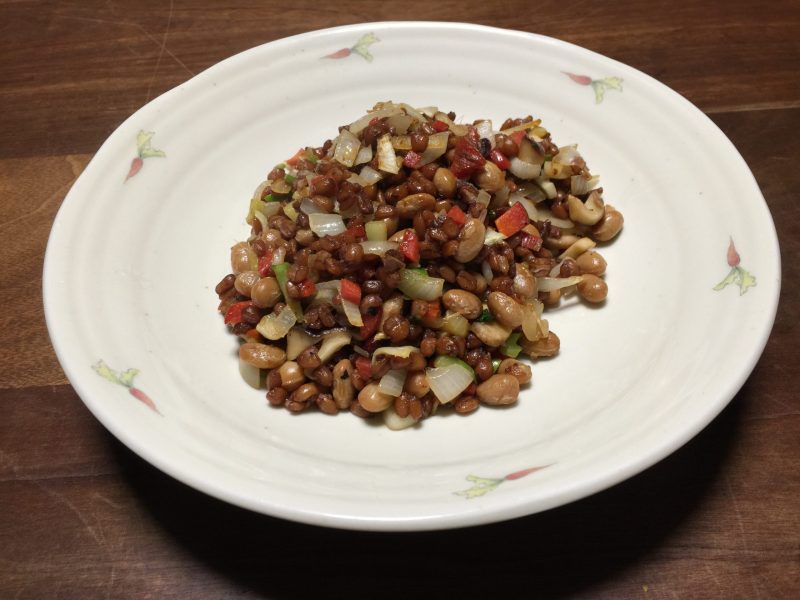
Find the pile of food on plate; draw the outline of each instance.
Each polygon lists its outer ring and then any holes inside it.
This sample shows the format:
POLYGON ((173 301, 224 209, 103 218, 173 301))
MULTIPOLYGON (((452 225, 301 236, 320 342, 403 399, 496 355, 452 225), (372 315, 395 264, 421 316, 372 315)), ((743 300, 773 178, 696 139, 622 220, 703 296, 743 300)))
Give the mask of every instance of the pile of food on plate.
POLYGON ((531 368, 519 355, 535 359, 556 355, 561 342, 542 317, 544 309, 572 293, 593 304, 606 300, 605 261, 595 249, 596 243, 612 240, 623 226, 623 215, 602 199, 603 190, 574 145, 558 147, 547 130, 531 117, 508 119, 496 130, 490 119, 458 124, 454 113, 384 101, 320 146, 304 148, 274 168, 254 192, 247 218, 252 234, 231 249, 231 270, 216 287, 225 324, 242 340, 239 354, 241 374, 253 387, 266 387, 268 403, 298 413, 314 407, 328 415, 347 410, 364 418, 380 416, 390 429, 404 429, 446 408, 465 415, 484 405, 515 404, 521 388, 531 381, 531 368))

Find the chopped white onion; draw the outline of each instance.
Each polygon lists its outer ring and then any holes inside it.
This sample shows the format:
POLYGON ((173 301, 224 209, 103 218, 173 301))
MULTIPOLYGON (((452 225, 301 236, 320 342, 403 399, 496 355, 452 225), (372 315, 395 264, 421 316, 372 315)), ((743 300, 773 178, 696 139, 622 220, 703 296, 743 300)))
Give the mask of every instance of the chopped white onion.
POLYGON ((365 230, 368 241, 386 241, 388 236, 388 231, 386 222, 382 220, 370 221, 365 224, 365 230))
POLYGON ((482 120, 475 126, 478 134, 480 138, 486 138, 491 140, 489 141, 493 141, 493 126, 491 120, 482 120))
POLYGON ((298 327, 294 327, 287 333, 287 347, 286 352, 287 360, 293 360, 298 357, 301 353, 309 347, 315 344, 317 340, 316 340, 305 331, 298 327))
POLYGON ((239 358, 239 369, 242 379, 251 387, 259 390, 262 386, 261 369, 246 362, 239 358))
POLYGON ((402 393, 407 373, 405 369, 391 369, 381 379, 379 383, 379 387, 382 392, 394 397, 398 396, 402 393))
POLYGON ((401 358, 407 358, 415 351, 419 351, 419 348, 414 346, 403 346, 395 347, 390 346, 378 348, 372 355, 372 361, 374 364, 378 357, 385 354, 391 356, 395 356, 401 358))
POLYGON ((396 250, 399 248, 399 244, 393 242, 383 241, 367 241, 359 242, 365 254, 370 254, 382 256, 389 250, 396 250))
POLYGON ((398 431, 404 429, 414 426, 417 422, 410 414, 405 417, 399 417, 392 406, 391 406, 382 412, 383 421, 387 428, 394 431, 398 431))
POLYGON ((357 137, 350 131, 346 127, 340 131, 334 152, 333 159, 347 167, 352 167, 358 154, 361 144, 357 137))
POLYGON ((586 237, 582 237, 566 249, 561 255, 562 258, 576 258, 585 252, 595 247, 596 243, 590 238, 586 237))
POLYGON ((575 224, 571 220, 563 219, 554 216, 550 210, 545 208, 537 208, 538 216, 538 220, 544 221, 547 220, 552 224, 562 229, 575 229, 575 224))
POLYGON ((274 340, 279 340, 286 336, 291 328, 296 324, 297 318, 293 310, 287 306, 277 316, 274 312, 264 316, 256 326, 256 330, 267 339, 274 340))
POLYGON ((350 324, 357 327, 361 327, 364 325, 359 306, 355 303, 349 300, 342 298, 342 305, 346 316, 350 324))
POLYGON ((548 292, 568 287, 579 283, 584 280, 582 276, 573 276, 565 278, 545 277, 538 277, 537 280, 539 292, 548 292))
POLYGON ((325 214, 325 211, 321 210, 311 199, 307 197, 302 200, 299 207, 300 211, 307 215, 316 214, 325 214))
POLYGON ((536 184, 540 187, 545 194, 548 199, 553 199, 557 197, 557 191, 554 184, 550 181, 544 177, 540 177, 535 179, 536 184))
POLYGON ((512 206, 516 203, 520 203, 523 207, 528 215, 529 219, 534 222, 538 220, 538 210, 532 201, 520 194, 515 193, 510 196, 509 202, 512 206))
POLYGON ((386 122, 391 128, 392 126, 397 134, 406 134, 411 124, 415 119, 414 117, 406 115, 400 114, 389 117, 386 122))
POLYGON ((469 321, 461 315, 457 313, 447 313, 442 319, 440 329, 453 335, 457 335, 465 338, 469 332, 469 321))
POLYGON ((494 277, 492 270, 488 262, 484 260, 481 265, 481 271, 488 284, 492 281, 494 277))
POLYGON ((588 178, 584 175, 573 175, 570 179, 570 193, 576 196, 585 194, 595 189, 599 184, 600 177, 597 175, 588 178))
POLYGON ((361 179, 366 183, 363 185, 372 185, 376 183, 382 179, 383 175, 368 165, 365 165, 361 170, 359 174, 361 179))
MULTIPOLYGON (((476 203, 482 205, 483 207, 487 207, 491 200, 491 195, 485 189, 480 189, 476 198, 476 203)), ((501 190, 506 190, 507 193, 508 188, 504 186, 501 190)), ((496 194, 498 195, 501 193, 499 192, 496 194)))
POLYGON ((511 157, 509 171, 514 175, 522 179, 533 179, 537 177, 541 174, 541 166, 523 161, 517 157, 511 157))
POLYGON ((452 364, 442 367, 426 368, 426 377, 431 390, 440 402, 445 404, 453 400, 467 388, 474 380, 472 374, 463 367, 457 364, 452 364))
POLYGON ((358 153, 354 162, 354 165, 358 165, 370 162, 373 156, 372 146, 364 146, 362 145, 358 152, 358 153))
POLYGON ((397 162, 397 157, 393 148, 390 134, 387 133, 381 136, 377 142, 378 168, 382 171, 394 174, 399 173, 399 168, 397 162))
POLYGON ((411 299, 420 299, 430 301, 442 297, 443 291, 444 279, 427 276, 410 269, 404 269, 402 273, 398 288, 411 299))
POLYGON ((318 355, 323 365, 340 349, 350 343, 352 337, 349 332, 343 330, 339 330, 327 334, 324 339, 318 352, 318 355))
POLYGON ((402 113, 401 109, 397 106, 388 102, 386 106, 367 113, 367 114, 350 124, 348 128, 352 133, 356 135, 369 125, 369 122, 373 119, 380 119, 386 117, 388 117, 402 113))
POLYGON ((490 246, 502 241, 506 239, 506 236, 490 227, 487 227, 484 242, 485 245, 490 246))
POLYGON ((573 164, 575 160, 581 158, 581 156, 577 149, 577 145, 574 144, 561 147, 556 155, 552 158, 552 162, 559 164, 573 164))
POLYGON ((446 152, 448 143, 449 132, 440 132, 429 136, 428 145, 422 154, 418 166, 424 166, 436 160, 446 152))
POLYGON ((309 215, 309 224, 312 231, 320 237, 337 235, 347 231, 341 216, 337 214, 316 213, 309 215))
POLYGON ((398 106, 405 110, 405 112, 415 120, 422 122, 424 122, 425 118, 423 114, 413 107, 405 103, 398 103, 398 106))

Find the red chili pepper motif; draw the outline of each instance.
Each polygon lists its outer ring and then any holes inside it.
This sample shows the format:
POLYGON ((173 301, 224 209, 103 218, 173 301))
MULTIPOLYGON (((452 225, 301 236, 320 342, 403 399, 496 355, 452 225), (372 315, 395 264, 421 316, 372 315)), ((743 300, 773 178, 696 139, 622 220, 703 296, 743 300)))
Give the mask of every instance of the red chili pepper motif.
POLYGON ((521 143, 522 139, 526 137, 526 132, 522 130, 518 130, 508 135, 518 146, 521 143))
POLYGON ((535 472, 544 468, 543 466, 539 466, 521 470, 510 474, 509 474, 504 477, 505 480, 510 481, 518 479, 535 472))
POLYGON ((111 383, 123 386, 128 389, 130 395, 138 400, 156 413, 161 414, 153 400, 142 390, 134 387, 134 381, 139 372, 138 369, 133 368, 118 372, 110 368, 103 360, 99 360, 91 367, 97 374, 111 383))
POLYGON ((316 288, 314 282, 309 279, 307 279, 295 285, 301 298, 307 298, 315 294, 316 288))
POLYGON ((343 48, 339 50, 330 54, 324 56, 323 58, 334 59, 340 59, 348 57, 352 52, 350 48, 343 48))
POLYGON ((138 400, 147 406, 152 410, 160 414, 154 402, 146 393, 139 389, 134 387, 129 388, 129 393, 138 400))
POLYGON ((729 245, 727 252, 727 262, 730 267, 737 267, 740 263, 740 257, 735 247, 734 241, 731 237, 729 245))
POLYGON ((141 157, 137 156, 132 160, 130 168, 128 173, 126 177, 126 181, 137 174, 141 169, 144 163, 141 157))
POLYGON ((584 75, 580 75, 567 72, 562 72, 566 75, 573 81, 581 85, 587 86, 592 83, 592 78, 588 76, 584 75))
POLYGON ((459 178, 464 179, 469 177, 484 166, 486 160, 475 147, 466 138, 461 138, 456 144, 450 170, 459 178))

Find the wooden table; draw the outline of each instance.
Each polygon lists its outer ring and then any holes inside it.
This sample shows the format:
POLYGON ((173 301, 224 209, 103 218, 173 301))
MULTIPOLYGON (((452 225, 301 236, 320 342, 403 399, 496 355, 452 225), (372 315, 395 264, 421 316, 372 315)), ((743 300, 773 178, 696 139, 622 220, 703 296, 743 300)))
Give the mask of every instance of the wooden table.
POLYGON ((0 338, 0 598, 34 598, 428 597, 733 598, 800 598, 800 404, 797 350, 800 309, 800 8, 796 0, 777 0, 767 5, 741 0, 723 3, 627 1, 590 3, 574 1, 436 2, 371 3, 346 0, 329 4, 304 0, 265 6, 265 2, 43 2, 0 2, 0 298, 5 309, 0 338), (268 518, 229 506, 177 483, 122 447, 87 411, 59 368, 46 333, 40 292, 43 252, 53 218, 66 192, 103 140, 128 116, 152 98, 229 55, 278 38, 322 27, 402 17, 426 20, 455 19, 545 34, 573 42, 634 66, 668 84, 706 112, 736 144, 756 176, 775 219, 782 245, 784 282, 777 322, 757 368, 723 414, 680 451, 628 482, 560 509, 505 523, 466 530, 413 534, 374 534, 327 530, 268 518))

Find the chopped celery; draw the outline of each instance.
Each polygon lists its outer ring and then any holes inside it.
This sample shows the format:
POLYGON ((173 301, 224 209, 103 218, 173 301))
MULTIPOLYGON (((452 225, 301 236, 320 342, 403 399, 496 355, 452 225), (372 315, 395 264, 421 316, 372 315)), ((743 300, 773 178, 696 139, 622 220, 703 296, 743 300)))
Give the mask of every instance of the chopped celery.
POLYGON ((512 358, 516 358, 518 356, 522 349, 520 345, 517 342, 521 334, 519 332, 511 334, 500 348, 501 353, 512 358))

